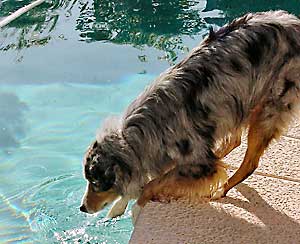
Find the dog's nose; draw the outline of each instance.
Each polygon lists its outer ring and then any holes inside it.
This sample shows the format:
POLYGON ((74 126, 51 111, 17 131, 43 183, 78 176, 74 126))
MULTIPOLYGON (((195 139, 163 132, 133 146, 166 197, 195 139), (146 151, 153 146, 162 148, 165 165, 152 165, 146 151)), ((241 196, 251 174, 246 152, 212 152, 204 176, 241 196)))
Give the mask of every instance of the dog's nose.
POLYGON ((80 211, 87 213, 88 212, 85 206, 86 205, 81 205, 80 207, 80 211))

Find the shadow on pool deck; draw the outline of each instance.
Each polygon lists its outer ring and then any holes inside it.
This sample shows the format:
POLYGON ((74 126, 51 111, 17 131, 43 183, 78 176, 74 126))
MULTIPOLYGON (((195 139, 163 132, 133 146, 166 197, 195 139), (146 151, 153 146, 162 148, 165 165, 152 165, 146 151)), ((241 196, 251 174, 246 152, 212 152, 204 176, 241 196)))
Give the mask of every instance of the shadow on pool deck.
MULTIPOLYGON (((152 203, 147 204, 137 219, 136 226, 131 239, 131 244, 150 243, 168 244, 179 243, 185 244, 218 243, 242 243, 246 244, 259 243, 300 243, 300 162, 300 128, 298 123, 279 142, 273 144, 261 161, 258 171, 274 174, 274 177, 265 177, 254 175, 231 191, 226 198, 216 201, 194 205, 179 201, 168 204, 152 203), (279 177, 285 177, 291 180, 283 180, 279 177)), ((238 166, 245 148, 245 143, 241 148, 234 151, 226 161, 238 166)))

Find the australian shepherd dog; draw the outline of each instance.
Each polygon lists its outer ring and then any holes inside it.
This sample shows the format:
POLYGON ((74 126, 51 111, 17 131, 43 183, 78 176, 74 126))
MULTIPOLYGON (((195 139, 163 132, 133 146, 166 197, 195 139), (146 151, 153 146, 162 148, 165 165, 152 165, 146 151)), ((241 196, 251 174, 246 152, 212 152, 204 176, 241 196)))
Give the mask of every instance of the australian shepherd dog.
POLYGON ((149 201, 158 201, 167 202, 173 199, 184 198, 191 200, 206 197, 215 199, 226 196, 228 191, 251 175, 258 166, 259 159, 272 141, 279 138, 285 131, 299 109, 300 99, 300 19, 284 11, 268 11, 270 12, 249 13, 216 30, 211 29, 209 35, 183 60, 163 73, 133 101, 119 121, 109 122, 88 149, 84 159, 84 175, 87 180, 87 188, 79 210, 90 213, 95 213, 114 201, 115 203, 109 213, 109 218, 123 214, 130 199, 137 199, 138 206, 142 207, 149 201), (247 131, 247 150, 241 165, 229 180, 222 159, 240 144, 243 131, 247 131))

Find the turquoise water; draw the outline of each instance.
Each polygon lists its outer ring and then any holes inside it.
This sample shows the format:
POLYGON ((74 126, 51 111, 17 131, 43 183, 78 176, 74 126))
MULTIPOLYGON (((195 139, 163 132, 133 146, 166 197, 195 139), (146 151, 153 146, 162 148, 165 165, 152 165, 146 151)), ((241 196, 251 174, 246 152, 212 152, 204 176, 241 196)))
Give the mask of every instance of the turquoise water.
MULTIPOLYGON (((97 129, 105 117, 121 113, 126 107, 149 82, 162 71, 182 58, 189 50, 200 42, 210 25, 217 27, 245 12, 282 8, 300 14, 300 6, 297 1, 248 1, 234 0, 194 1, 190 0, 156 1, 127 0, 121 1, 97 0, 49 0, 0 31, 0 243, 128 243, 132 230, 130 207, 120 218, 112 220, 104 219, 107 209, 96 215, 89 215, 79 212, 78 207, 85 188, 85 182, 82 176, 82 158, 87 147, 94 137, 97 129)), ((0 2, 0 18, 31 2, 30 0, 5 0, 0 2)))
POLYGON ((132 228, 129 210, 121 217, 113 221, 104 219, 106 211, 97 216, 92 216, 81 213, 78 209, 83 192, 85 183, 82 177, 81 160, 86 147, 94 136, 95 130, 106 116, 118 113, 123 110, 129 99, 136 96, 136 91, 142 88, 150 77, 135 75, 113 86, 109 85, 60 83, 35 85, 31 84, 13 85, 2 85, 0 94, 6 105, 0 108, 2 114, 6 115, 5 121, 0 118, 1 128, 5 133, 1 132, 2 146, 7 147, 1 151, 0 161, 1 178, 0 205, 0 243, 19 240, 26 242, 42 243, 69 242, 80 241, 84 243, 88 241, 102 243, 128 243, 132 228), (3 140, 5 136, 11 140, 3 140))

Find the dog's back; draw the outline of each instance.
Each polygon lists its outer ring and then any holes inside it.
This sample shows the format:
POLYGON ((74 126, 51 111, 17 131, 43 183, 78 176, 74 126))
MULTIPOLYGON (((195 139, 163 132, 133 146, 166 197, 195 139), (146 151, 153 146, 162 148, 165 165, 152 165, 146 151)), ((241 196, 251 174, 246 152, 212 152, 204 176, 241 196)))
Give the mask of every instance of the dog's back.
MULTIPOLYGON (((187 58, 161 75, 129 108, 125 116, 124 130, 130 131, 130 139, 138 138, 141 143, 137 142, 131 143, 137 147, 137 151, 145 155, 145 167, 152 167, 153 162, 165 162, 166 158, 176 159, 182 163, 207 158, 207 151, 214 146, 215 142, 242 127, 248 126, 251 118, 251 113, 259 104, 266 107, 265 119, 266 127, 271 126, 272 120, 281 120, 282 127, 286 126, 285 120, 289 121, 292 113, 296 107, 295 101, 299 96, 299 75, 298 77, 300 46, 300 19, 283 11, 270 12, 246 15, 210 34, 187 58), (141 140, 142 136, 148 140, 141 140)), ((153 168, 160 168, 157 164, 153 168)))
POLYGON ((251 175, 258 165, 259 159, 272 140, 280 137, 291 121, 293 116, 299 110, 300 94, 300 19, 283 11, 272 11, 263 13, 249 14, 237 19, 215 32, 211 31, 209 36, 184 60, 161 76, 147 92, 137 100, 127 115, 125 128, 130 128, 132 118, 140 133, 150 138, 151 144, 146 144, 145 153, 159 151, 158 157, 146 158, 145 163, 155 169, 161 166, 167 156, 177 164, 170 172, 160 177, 149 184, 138 202, 143 205, 150 199, 162 199, 177 198, 183 196, 193 196, 206 195, 225 196, 230 189, 251 175), (222 158, 239 145, 242 131, 248 127, 248 148, 241 166, 233 176, 227 181, 224 177, 223 171, 217 166, 222 158), (217 188, 220 184, 224 184, 218 191, 210 190, 217 188), (171 189, 174 184, 177 189, 171 189))

